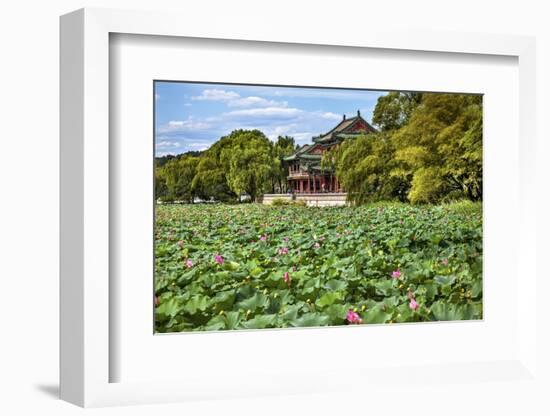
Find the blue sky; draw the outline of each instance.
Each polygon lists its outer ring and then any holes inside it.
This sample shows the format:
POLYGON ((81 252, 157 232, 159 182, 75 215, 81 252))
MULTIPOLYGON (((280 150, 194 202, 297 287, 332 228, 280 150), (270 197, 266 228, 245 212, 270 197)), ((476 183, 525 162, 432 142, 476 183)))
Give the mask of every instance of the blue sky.
POLYGON ((221 137, 236 129, 259 129, 273 141, 280 135, 288 135, 294 137, 297 143, 301 145, 311 142, 311 137, 326 132, 340 122, 344 113, 349 117, 355 116, 358 109, 365 119, 370 122, 378 97, 388 92, 381 91, 285 87, 271 86, 253 86, 203 83, 155 82, 155 142, 156 156, 183 153, 192 150, 205 150, 221 137))

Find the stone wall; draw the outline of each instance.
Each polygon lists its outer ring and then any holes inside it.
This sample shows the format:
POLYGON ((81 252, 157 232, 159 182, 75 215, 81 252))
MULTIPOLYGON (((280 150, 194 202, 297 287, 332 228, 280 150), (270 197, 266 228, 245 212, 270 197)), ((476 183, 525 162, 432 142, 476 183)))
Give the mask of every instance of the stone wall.
MULTIPOLYGON (((341 206, 346 205, 346 193, 311 193, 307 194, 295 194, 295 201, 305 201, 307 206, 341 206)), ((293 196, 289 194, 265 194, 262 199, 263 204, 270 205, 274 199, 281 199, 291 201, 293 196)))

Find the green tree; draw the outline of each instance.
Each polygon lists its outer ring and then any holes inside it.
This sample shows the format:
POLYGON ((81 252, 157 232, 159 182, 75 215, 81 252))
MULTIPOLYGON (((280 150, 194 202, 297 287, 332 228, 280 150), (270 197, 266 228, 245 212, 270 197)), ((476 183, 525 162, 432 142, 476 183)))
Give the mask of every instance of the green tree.
POLYGON ((183 200, 192 203, 195 195, 192 185, 193 180, 196 174, 199 161, 199 157, 186 156, 185 157, 172 159, 165 164, 161 169, 161 179, 164 183, 166 187, 166 195, 169 200, 183 200))
POLYGON ((228 186, 235 194, 240 196, 243 193, 247 193, 250 197, 252 201, 256 201, 269 187, 273 173, 277 170, 280 163, 278 159, 273 156, 273 144, 263 133, 258 130, 235 130, 228 136, 232 144, 222 150, 220 158, 221 163, 226 169, 226 178, 228 186))
POLYGON ((482 193, 482 97, 477 95, 429 93, 418 94, 393 92, 379 98, 373 118, 382 131, 345 141, 324 156, 322 165, 335 168, 340 181, 348 192, 348 199, 358 204, 372 201, 388 199, 408 200, 413 203, 435 203, 445 199, 467 198, 480 201, 482 193))
POLYGON ((323 167, 335 169, 336 175, 348 194, 348 200, 356 204, 361 204, 374 201, 395 199, 406 200, 408 185, 401 177, 392 175, 392 170, 398 167, 394 156, 395 150, 392 143, 390 134, 382 132, 364 135, 352 140, 347 140, 323 156, 323 167))
POLYGON ((396 149, 396 158, 401 164, 396 171, 403 176, 413 177, 409 197, 410 202, 436 202, 446 197, 466 197, 472 200, 480 200, 482 196, 482 97, 477 95, 425 93, 419 106, 413 112, 408 123, 394 133, 393 139, 396 149))
POLYGON ((213 199, 225 202, 237 200, 237 195, 231 190, 227 183, 226 176, 226 167, 221 162, 221 153, 224 148, 228 148, 231 143, 229 140, 222 138, 211 146, 201 157, 197 167, 197 171, 192 183, 192 187, 196 193, 201 199, 208 200, 213 199))
POLYGON ((386 95, 379 97, 377 104, 373 113, 373 123, 383 131, 395 130, 400 128, 407 124, 412 113, 422 100, 422 93, 410 92, 391 92, 386 95))
POLYGON ((282 163, 282 159, 287 156, 292 155, 298 148, 293 137, 287 136, 279 136, 273 147, 274 158, 280 162, 274 165, 272 180, 272 192, 275 193, 277 191, 281 193, 287 192, 287 171, 286 166, 282 163))
POLYGON ((168 197, 168 190, 163 172, 164 171, 163 167, 159 167, 157 161, 155 161, 155 200, 161 200, 166 201, 168 197))

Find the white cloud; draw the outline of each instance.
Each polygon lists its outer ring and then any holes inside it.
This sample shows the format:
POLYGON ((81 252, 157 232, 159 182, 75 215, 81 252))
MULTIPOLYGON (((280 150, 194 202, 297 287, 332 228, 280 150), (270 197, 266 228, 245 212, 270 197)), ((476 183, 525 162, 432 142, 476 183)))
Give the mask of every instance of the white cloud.
POLYGON ((174 155, 178 154, 173 151, 158 151, 158 149, 155 153, 155 156, 158 157, 166 156, 171 155, 176 156, 174 155))
POLYGON ((178 142, 166 140, 161 140, 156 142, 156 147, 157 149, 170 148, 176 148, 180 147, 180 143, 178 142))
POLYGON ((295 142, 301 145, 308 143, 308 145, 311 141, 311 137, 314 135, 310 132, 296 132, 291 135, 295 140, 295 142))
POLYGON ((184 125, 184 121, 169 121, 168 124, 169 127, 179 128, 183 126, 184 125))
POLYGON ((342 119, 342 115, 330 112, 323 112, 325 113, 321 113, 320 116, 321 118, 329 120, 333 120, 338 121, 342 119))
POLYGON ((203 121, 197 121, 190 117, 186 120, 171 120, 166 124, 159 127, 158 132, 160 133, 164 133, 180 131, 201 130, 205 130, 211 127, 209 124, 203 121))
POLYGON ((296 108, 272 107, 267 107, 265 108, 257 108, 242 110, 237 110, 228 112, 223 114, 224 116, 229 117, 257 117, 264 118, 262 117, 273 118, 290 118, 298 116, 304 111, 296 108))
POLYGON ((193 96, 191 100, 206 101, 213 101, 224 102, 229 107, 245 108, 252 107, 258 108, 259 107, 287 107, 289 104, 285 101, 280 101, 270 100, 256 96, 241 97, 237 92, 218 89, 206 89, 198 96, 193 96))
POLYGON ((228 101, 240 98, 240 95, 237 93, 232 91, 228 91, 217 89, 205 89, 200 96, 193 96, 191 100, 208 101, 228 101))
POLYGON ((200 142, 194 142, 192 143, 188 143, 185 145, 189 148, 193 148, 191 149, 197 151, 202 151, 206 150, 209 146, 209 144, 208 143, 200 142))
POLYGON ((312 98, 327 98, 333 100, 353 100, 359 102, 372 102, 376 103, 377 98, 381 95, 383 95, 387 92, 379 91, 357 90, 341 90, 337 89, 315 88, 306 89, 300 88, 287 88, 283 89, 277 90, 272 94, 277 97, 312 98))
POLYGON ((264 98, 255 96, 251 96, 228 101, 227 105, 230 107, 287 107, 288 103, 285 101, 280 101, 282 102, 272 100, 268 100, 264 98))

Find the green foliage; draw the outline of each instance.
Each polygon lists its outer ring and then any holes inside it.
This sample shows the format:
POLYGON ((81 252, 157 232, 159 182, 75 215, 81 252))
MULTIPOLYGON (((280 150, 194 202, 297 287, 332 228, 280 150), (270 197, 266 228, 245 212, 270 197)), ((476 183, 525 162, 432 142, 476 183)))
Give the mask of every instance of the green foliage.
POLYGON ((275 207, 288 206, 306 206, 306 202, 302 200, 293 200, 281 198, 274 198, 271 202, 271 206, 275 207))
MULTIPOLYGON (((373 116, 373 123, 379 127, 380 131, 344 141, 323 155, 321 166, 328 172, 334 172, 348 194, 349 201, 357 205, 378 201, 391 200, 415 203, 438 203, 461 199, 479 201, 482 197, 482 96, 459 94, 391 92, 379 98, 373 116)), ((255 202, 266 192, 287 193, 287 167, 282 160, 296 151, 297 147, 292 137, 280 136, 274 144, 259 130, 237 130, 221 138, 207 150, 198 155, 190 154, 158 158, 155 177, 156 197, 164 201, 192 201, 195 196, 207 201, 238 202, 245 193, 255 202)))
POLYGON ((195 196, 194 190, 192 187, 192 181, 195 176, 199 162, 199 157, 186 156, 181 158, 174 158, 168 161, 164 166, 157 168, 158 172, 156 176, 157 180, 156 185, 158 188, 157 193, 157 197, 169 201, 179 200, 192 203, 195 196))
POLYGON ((277 163, 273 168, 272 183, 272 193, 284 193, 288 192, 287 179, 287 167, 282 163, 282 159, 293 154, 298 148, 293 137, 288 136, 279 136, 273 146, 273 156, 277 163))
POLYGON ((422 100, 422 94, 413 92, 391 92, 386 95, 379 98, 373 114, 373 123, 379 127, 383 131, 394 130, 403 127, 408 121, 413 111, 422 100))
POLYGON ((382 128, 380 132, 345 141, 324 156, 325 164, 335 166, 337 177, 347 190, 349 201, 359 204, 381 200, 409 201, 413 203, 437 203, 442 201, 466 198, 475 201, 482 199, 482 97, 478 95, 428 93, 422 94, 393 92, 379 98, 372 121, 382 128))
POLYGON ((405 200, 408 186, 406 181, 389 173, 398 166, 394 156, 394 148, 389 135, 385 133, 362 135, 354 140, 347 140, 332 150, 326 153, 324 160, 329 158, 333 160, 337 176, 340 182, 348 192, 348 199, 352 202, 359 204, 375 201, 393 199, 405 200))
POLYGON ((185 201, 192 202, 196 196, 204 200, 212 200, 224 202, 239 202, 241 194, 247 194, 254 202, 266 191, 286 192, 286 172, 281 162, 282 158, 294 152, 296 148, 293 137, 280 136, 274 144, 259 130, 235 130, 230 134, 221 138, 207 150, 198 154, 189 152, 183 155, 156 158, 155 180, 156 198, 166 202, 177 201, 185 201))
POLYGON ((411 202, 419 202, 438 201, 453 192, 471 200, 480 200, 482 196, 482 97, 475 95, 447 94, 424 94, 421 105, 417 107, 410 117, 410 121, 392 136, 397 150, 396 157, 401 163, 403 170, 412 176, 412 184, 409 196, 411 202))
POLYGON ((263 193, 269 187, 270 179, 279 168, 280 161, 273 157, 272 144, 264 134, 257 130, 250 131, 240 130, 236 130, 226 139, 231 141, 231 146, 226 146, 221 152, 220 159, 221 165, 225 167, 227 184, 232 191, 238 195, 245 193, 249 195, 252 201, 256 201, 257 197, 263 193))
POLYGON ((412 203, 428 203, 437 201, 444 188, 444 183, 443 176, 440 169, 436 167, 423 167, 421 166, 415 171, 412 182, 412 186, 409 192, 408 197, 412 203))
POLYGON ((169 332, 298 327, 348 324, 346 315, 350 309, 356 310, 364 324, 370 324, 482 318, 482 220, 481 205, 467 200, 437 206, 382 202, 355 207, 308 208, 297 206, 267 206, 256 204, 224 205, 162 205, 157 208, 155 252, 156 332, 169 332), (409 292, 420 306, 416 311, 409 307, 409 292), (392 271, 401 270, 400 278, 392 278, 392 271), (218 254, 223 257, 223 264, 218 264, 214 257, 218 254), (290 281, 285 281, 285 272, 289 273, 290 281))

